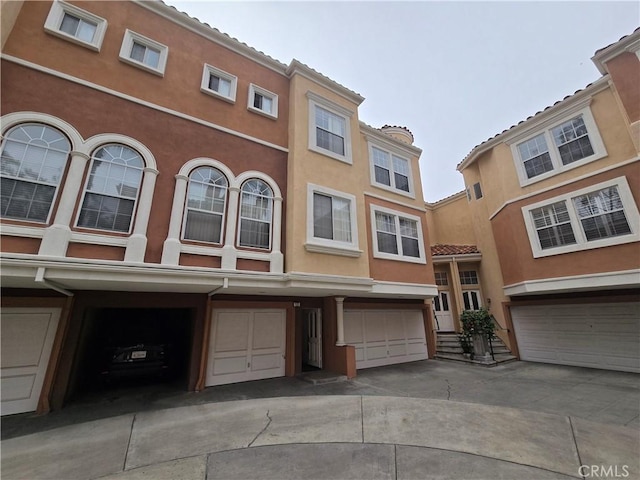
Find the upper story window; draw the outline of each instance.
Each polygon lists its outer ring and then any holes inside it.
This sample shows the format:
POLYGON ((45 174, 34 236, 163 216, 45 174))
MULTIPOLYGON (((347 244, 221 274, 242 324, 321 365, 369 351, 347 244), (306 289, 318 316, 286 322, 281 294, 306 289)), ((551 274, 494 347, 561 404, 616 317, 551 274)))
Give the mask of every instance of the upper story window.
POLYGON ((473 186, 475 198, 477 200, 481 199, 483 196, 482 188, 480 183, 478 182, 473 185, 473 186))
POLYGON ((46 31, 57 36, 96 51, 100 50, 108 22, 105 19, 79 8, 74 5, 61 1, 54 1, 52 5, 45 23, 44 27, 46 31))
POLYGON ((308 188, 308 209, 307 242, 306 246, 307 250, 325 253, 331 253, 350 256, 359 256, 361 252, 357 250, 358 244, 355 205, 355 197, 349 194, 310 184, 308 188))
POLYGON ((625 177, 616 179, 532 205, 523 208, 523 213, 534 256, 539 257, 636 241, 640 240, 638 236, 638 211, 625 177))
POLYGON ((446 272, 435 272, 435 281, 437 286, 447 286, 448 284, 448 277, 446 272))
POLYGON ((570 118, 545 124, 543 128, 511 145, 521 185, 526 185, 544 179, 581 164, 596 160, 607 154, 601 139, 590 109, 585 107, 573 114, 570 118))
POLYGON ((477 272, 475 271, 460 271, 459 273, 460 281, 461 285, 476 285, 480 282, 478 282, 477 272))
POLYGON ((253 84, 249 85, 248 109, 257 113, 259 113, 272 118, 277 118, 278 114, 278 96, 271 92, 253 84))
POLYGON ((372 206, 372 224, 374 228, 375 238, 373 242, 374 257, 387 259, 407 261, 414 263, 426 263, 425 256, 421 222, 419 217, 377 206, 372 206))
POLYGON ((69 140, 58 130, 44 124, 28 123, 14 127, 6 133, 0 156, 1 198, 1 216, 7 218, 46 223, 49 217, 71 148, 69 140))
POLYGON ((231 103, 235 102, 237 86, 237 77, 209 64, 205 64, 204 67, 201 85, 201 91, 212 96, 222 99, 231 103))
POLYGON ((377 146, 370 145, 370 149, 372 176, 372 181, 374 185, 400 193, 405 194, 410 194, 413 190, 410 164, 409 160, 377 146))
POLYGON ((257 179, 250 179, 244 183, 241 190, 240 211, 239 240, 238 242, 239 246, 265 249, 269 249, 271 244, 272 217, 273 215, 273 191, 264 181, 257 179))
POLYGON ((347 163, 352 163, 350 129, 349 123, 351 112, 310 92, 306 95, 309 97, 309 110, 310 114, 309 123, 309 148, 315 151, 347 163))
POLYGON ((125 33, 119 56, 121 60, 155 74, 162 76, 164 75, 168 53, 168 47, 142 35, 127 29, 125 33))
POLYGON ((77 222, 78 227, 126 233, 130 231, 143 175, 144 162, 139 153, 127 146, 119 144, 108 144, 97 149, 92 156, 90 169, 77 222))
POLYGON ((203 166, 193 170, 189 176, 188 188, 183 231, 183 239, 192 240, 221 244, 227 198, 228 180, 217 168, 203 166))

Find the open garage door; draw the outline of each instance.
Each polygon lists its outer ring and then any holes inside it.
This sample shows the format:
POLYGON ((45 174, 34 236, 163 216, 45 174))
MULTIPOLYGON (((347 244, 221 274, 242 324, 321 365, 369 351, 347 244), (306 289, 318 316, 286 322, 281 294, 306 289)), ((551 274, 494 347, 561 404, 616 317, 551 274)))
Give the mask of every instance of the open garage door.
POLYGON ((221 309, 212 311, 212 317, 206 381, 206 386, 225 384, 285 376, 286 314, 285 309, 221 309))
POLYGON ((360 369, 385 365, 428 359, 423 316, 421 310, 345 310, 344 317, 345 340, 347 344, 356 346, 356 368, 360 369))
POLYGON ((640 372, 640 303, 629 303, 529 306, 511 306, 511 313, 519 349, 521 360, 634 372, 640 372))
POLYGON ((49 361, 59 321, 60 309, 54 308, 6 308, 2 310, 1 325, 1 394, 2 398, 1 407, 2 415, 12 414, 32 411, 36 410, 49 361))

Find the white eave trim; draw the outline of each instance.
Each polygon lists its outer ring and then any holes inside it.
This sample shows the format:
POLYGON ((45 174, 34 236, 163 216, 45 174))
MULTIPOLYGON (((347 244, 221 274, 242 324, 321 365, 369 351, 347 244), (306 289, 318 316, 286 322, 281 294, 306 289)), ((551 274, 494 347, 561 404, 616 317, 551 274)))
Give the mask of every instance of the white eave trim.
POLYGON ((609 84, 609 77, 605 76, 597 80, 580 91, 535 114, 527 120, 525 120, 475 147, 457 167, 457 171, 461 172, 478 158, 482 154, 500 144, 505 143, 509 140, 528 131, 536 128, 540 125, 553 119, 564 115, 577 104, 586 101, 592 96, 610 87, 609 84))
POLYGON ((376 143, 382 143, 387 148, 400 155, 412 155, 418 157, 422 154, 422 150, 417 147, 400 141, 386 134, 380 130, 370 126, 360 120, 359 124, 361 133, 365 136, 366 139, 376 143))
POLYGON ((397 298, 421 298, 425 299, 432 298, 438 295, 438 290, 437 285, 405 283, 381 281, 375 281, 372 289, 372 293, 387 296, 391 295, 397 298))
POLYGON ((472 254, 444 255, 432 255, 432 263, 437 264, 453 262, 463 263, 466 262, 478 262, 482 260, 482 253, 474 253, 472 254))
POLYGON ((601 74, 606 75, 607 71, 605 64, 613 58, 625 52, 637 52, 640 48, 640 31, 637 31, 620 40, 596 53, 591 59, 601 74))
POLYGON ((314 70, 296 59, 293 59, 290 64, 286 69, 286 75, 290 78, 297 74, 298 74, 326 88, 334 93, 359 106, 364 101, 364 97, 339 84, 333 80, 314 70))
POLYGON ((562 293, 608 289, 633 288, 640 287, 640 269, 623 271, 610 272, 564 277, 560 277, 532 280, 504 286, 504 292, 506 296, 518 296, 539 294, 562 293))

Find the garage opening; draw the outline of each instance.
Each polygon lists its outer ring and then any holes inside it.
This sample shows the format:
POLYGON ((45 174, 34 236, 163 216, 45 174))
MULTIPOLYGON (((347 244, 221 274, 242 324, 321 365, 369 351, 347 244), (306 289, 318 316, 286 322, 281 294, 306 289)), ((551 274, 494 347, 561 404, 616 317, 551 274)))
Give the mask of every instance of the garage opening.
POLYGON ((103 392, 116 389, 121 390, 161 384, 182 390, 187 388, 189 363, 194 320, 194 312, 190 309, 126 308, 87 309, 80 339, 77 360, 75 367, 75 385, 73 397, 76 399, 86 393, 103 392))

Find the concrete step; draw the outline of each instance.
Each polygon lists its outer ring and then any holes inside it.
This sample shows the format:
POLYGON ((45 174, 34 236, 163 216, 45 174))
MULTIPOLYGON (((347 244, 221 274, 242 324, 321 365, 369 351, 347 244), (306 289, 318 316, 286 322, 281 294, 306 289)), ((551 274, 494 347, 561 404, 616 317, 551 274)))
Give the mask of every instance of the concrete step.
POLYGON ((459 354, 463 354, 463 349, 459 346, 457 347, 438 347, 436 350, 437 353, 448 353, 459 354))

